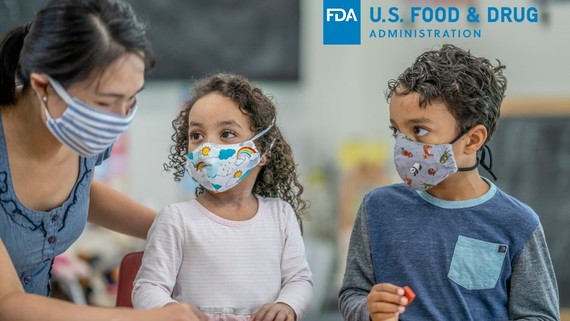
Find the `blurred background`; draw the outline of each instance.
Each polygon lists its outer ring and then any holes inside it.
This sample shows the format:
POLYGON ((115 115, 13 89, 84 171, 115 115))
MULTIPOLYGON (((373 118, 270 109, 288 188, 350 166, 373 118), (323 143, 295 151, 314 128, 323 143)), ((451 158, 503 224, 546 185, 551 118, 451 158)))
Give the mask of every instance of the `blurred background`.
MULTIPOLYGON (((228 71, 244 74, 273 96, 278 110, 277 123, 292 147, 306 191, 304 195, 312 204, 304 235, 308 257, 315 279, 315 297, 306 320, 341 320, 337 310, 337 296, 344 269, 349 236, 355 215, 364 193, 376 186, 399 182, 392 160, 392 141, 385 95, 387 81, 398 76, 422 51, 450 43, 469 49, 476 55, 499 60, 507 66, 508 88, 500 122, 492 144, 497 185, 535 209, 543 224, 558 278, 562 308, 570 308, 570 146, 570 1, 527 0, 505 1, 473 0, 385 1, 362 0, 362 44, 357 46, 323 46, 323 0, 215 0, 171 0, 151 1, 131 0, 134 9, 151 27, 149 35, 157 55, 158 63, 138 99, 140 107, 134 123, 115 145, 111 159, 97 169, 97 177, 157 211, 164 205, 193 197, 194 183, 189 179, 176 184, 171 174, 163 171, 171 143, 171 124, 184 100, 188 99, 193 80, 209 72, 228 71), (482 38, 422 39, 369 39, 367 30, 378 29, 367 17, 370 6, 399 6, 401 11, 412 4, 427 6, 456 6, 463 10, 471 5, 483 10, 488 6, 535 7, 540 11, 539 23, 455 23, 453 28, 476 28, 481 30, 482 38)), ((83 236, 54 266, 54 278, 59 284, 62 298, 103 306, 113 306, 118 263, 125 253, 142 249, 145 242, 88 226, 83 236)), ((34 11, 44 3, 38 0, 2 0, 0 4, 0 32, 30 20, 34 11)), ((430 26, 407 24, 397 28, 421 28, 430 26)))

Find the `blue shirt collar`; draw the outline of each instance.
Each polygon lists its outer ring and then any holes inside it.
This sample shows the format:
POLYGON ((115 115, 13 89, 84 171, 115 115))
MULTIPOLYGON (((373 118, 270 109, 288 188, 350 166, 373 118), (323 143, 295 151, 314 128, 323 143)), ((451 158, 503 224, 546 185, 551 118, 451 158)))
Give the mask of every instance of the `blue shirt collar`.
POLYGON ((489 184, 490 188, 486 193, 476 198, 467 200, 459 201, 449 201, 440 199, 435 197, 423 190, 417 192, 418 195, 427 202, 436 206, 443 208, 450 209, 454 209, 467 208, 477 206, 486 202, 492 198, 497 192, 497 187, 488 179, 484 177, 480 177, 488 184, 489 184))

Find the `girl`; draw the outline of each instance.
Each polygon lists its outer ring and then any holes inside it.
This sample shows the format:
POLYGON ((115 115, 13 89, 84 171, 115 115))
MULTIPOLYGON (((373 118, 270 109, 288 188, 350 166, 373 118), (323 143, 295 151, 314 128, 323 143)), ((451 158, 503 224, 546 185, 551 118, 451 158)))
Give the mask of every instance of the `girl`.
POLYGON ((165 164, 165 169, 174 171, 175 180, 179 181, 187 169, 200 186, 197 190, 195 200, 170 205, 161 210, 151 229, 141 268, 135 281, 133 293, 133 305, 139 308, 161 307, 172 303, 183 302, 195 305, 209 320, 270 320, 291 321, 298 320, 306 309, 312 296, 312 276, 307 263, 299 224, 307 205, 300 197, 303 189, 298 179, 291 149, 275 124, 276 110, 270 99, 243 77, 229 74, 217 74, 199 81, 194 89, 193 97, 173 122, 174 132, 169 165, 165 164))

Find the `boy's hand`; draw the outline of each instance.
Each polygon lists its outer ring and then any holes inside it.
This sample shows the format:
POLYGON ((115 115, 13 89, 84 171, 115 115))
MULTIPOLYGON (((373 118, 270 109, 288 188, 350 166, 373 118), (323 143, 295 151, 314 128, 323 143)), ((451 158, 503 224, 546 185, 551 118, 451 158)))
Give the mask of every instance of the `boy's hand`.
POLYGON ((293 309, 288 305, 284 303, 279 302, 277 303, 268 303, 264 305, 258 310, 254 314, 251 319, 253 321, 296 321, 296 315, 293 309))
POLYGON ((382 320, 397 321, 399 315, 405 311, 405 306, 408 302, 408 300, 404 295, 404 289, 389 283, 375 284, 367 297, 367 306, 372 321, 378 321, 382 320))

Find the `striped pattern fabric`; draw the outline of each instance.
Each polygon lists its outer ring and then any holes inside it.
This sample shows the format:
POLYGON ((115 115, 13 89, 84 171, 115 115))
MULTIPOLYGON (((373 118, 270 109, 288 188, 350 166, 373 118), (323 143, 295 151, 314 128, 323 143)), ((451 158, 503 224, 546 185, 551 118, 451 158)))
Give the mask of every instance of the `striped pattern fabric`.
POLYGON ((48 77, 51 84, 56 92, 67 104, 67 108, 59 119, 53 119, 46 109, 47 123, 48 128, 61 143, 69 147, 81 155, 86 157, 99 154, 113 144, 118 138, 120 134, 126 130, 134 118, 137 108, 136 102, 127 115, 120 115, 96 109, 88 105, 76 98, 71 98, 58 82, 48 77))

